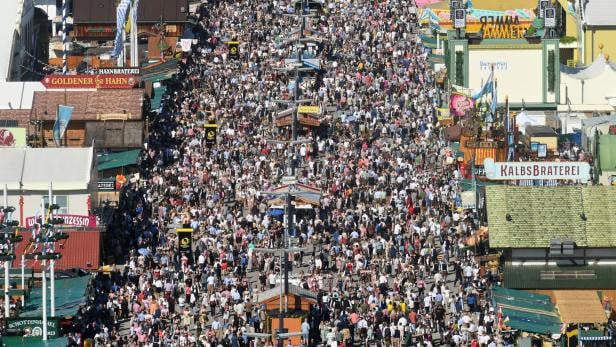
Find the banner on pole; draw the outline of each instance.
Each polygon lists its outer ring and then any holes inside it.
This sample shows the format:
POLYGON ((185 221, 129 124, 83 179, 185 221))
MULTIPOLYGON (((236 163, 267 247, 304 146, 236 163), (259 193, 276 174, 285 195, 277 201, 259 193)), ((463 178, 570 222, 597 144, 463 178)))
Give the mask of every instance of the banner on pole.
POLYGON ((191 262, 192 260, 192 236, 193 228, 177 228, 176 230, 178 237, 178 250, 181 255, 186 255, 191 262))
POLYGON ((239 49, 240 42, 238 41, 228 41, 227 43, 229 51, 229 57, 232 59, 239 59, 240 55, 240 47, 239 49))
POLYGON ((61 139, 64 134, 72 116, 73 110, 74 112, 74 107, 70 106, 63 105, 59 105, 58 108, 56 121, 54 125, 53 132, 53 137, 55 145, 59 147, 61 144, 61 139))

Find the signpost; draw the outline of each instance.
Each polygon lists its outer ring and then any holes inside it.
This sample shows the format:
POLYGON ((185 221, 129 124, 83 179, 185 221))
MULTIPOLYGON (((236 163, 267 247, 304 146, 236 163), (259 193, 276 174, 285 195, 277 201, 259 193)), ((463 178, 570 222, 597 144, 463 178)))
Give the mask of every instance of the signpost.
POLYGON ((48 89, 130 89, 135 87, 139 80, 134 75, 112 74, 102 74, 100 75, 49 75, 44 77, 40 82, 48 89))
POLYGON ((549 180, 579 180, 584 183, 590 179, 590 165, 585 162, 495 162, 490 158, 484 159, 484 165, 486 177, 491 180, 540 180, 544 179, 549 180))

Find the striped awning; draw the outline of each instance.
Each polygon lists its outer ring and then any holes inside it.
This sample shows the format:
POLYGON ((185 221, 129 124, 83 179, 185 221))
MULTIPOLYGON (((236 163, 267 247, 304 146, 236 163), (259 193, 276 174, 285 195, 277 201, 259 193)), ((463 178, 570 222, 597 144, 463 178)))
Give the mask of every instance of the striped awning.
POLYGON ((608 334, 609 335, 604 335, 603 332, 595 330, 590 330, 586 331, 584 330, 580 330, 579 335, 579 340, 584 341, 607 341, 611 340, 612 336, 608 334))

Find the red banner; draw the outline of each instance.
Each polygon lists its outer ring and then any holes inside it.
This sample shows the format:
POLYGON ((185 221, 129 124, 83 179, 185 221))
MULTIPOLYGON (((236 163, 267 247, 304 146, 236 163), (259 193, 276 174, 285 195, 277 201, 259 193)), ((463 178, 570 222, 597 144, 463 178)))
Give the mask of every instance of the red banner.
POLYGON ((131 75, 103 74, 97 75, 49 75, 44 77, 41 82, 47 89, 127 89, 134 88, 138 82, 138 80, 135 76, 131 75))
MULTIPOLYGON (((53 216, 56 218, 60 218, 64 219, 64 225, 78 226, 87 227, 93 228, 97 226, 96 220, 96 216, 79 215, 61 214, 57 214, 53 216)), ((33 227, 36 223, 37 216, 30 216, 25 219, 25 227, 29 228, 33 227)))

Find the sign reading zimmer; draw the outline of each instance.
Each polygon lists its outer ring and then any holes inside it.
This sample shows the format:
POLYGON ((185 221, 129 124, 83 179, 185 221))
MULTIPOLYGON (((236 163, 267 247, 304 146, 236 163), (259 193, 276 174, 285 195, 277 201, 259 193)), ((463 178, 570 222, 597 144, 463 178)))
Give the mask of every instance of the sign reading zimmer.
POLYGON ((490 158, 484 159, 484 166, 486 177, 491 180, 539 180, 543 179, 550 180, 579 180, 586 183, 590 178, 590 165, 585 162, 495 162, 490 158))

